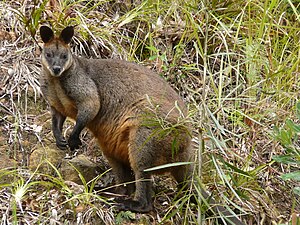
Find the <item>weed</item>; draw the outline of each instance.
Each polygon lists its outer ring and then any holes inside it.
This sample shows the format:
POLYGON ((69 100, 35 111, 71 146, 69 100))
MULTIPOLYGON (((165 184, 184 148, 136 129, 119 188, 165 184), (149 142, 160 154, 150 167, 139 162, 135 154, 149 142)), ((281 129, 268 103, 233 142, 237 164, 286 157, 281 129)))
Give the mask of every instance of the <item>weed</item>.
MULTIPOLYGON (((300 163, 300 148, 299 143, 298 136, 300 132, 300 124, 293 122, 290 118, 285 121, 284 127, 280 128, 276 126, 274 128, 274 132, 273 134, 275 139, 283 146, 285 150, 285 154, 273 156, 273 160, 280 163, 284 164, 288 166, 290 172, 282 174, 281 177, 284 181, 292 180, 296 181, 300 181, 300 173, 298 170, 300 163)), ((296 105, 296 111, 297 119, 300 120, 300 105, 299 101, 296 105)), ((299 186, 295 186, 293 190, 295 195, 300 195, 300 190, 299 186)))

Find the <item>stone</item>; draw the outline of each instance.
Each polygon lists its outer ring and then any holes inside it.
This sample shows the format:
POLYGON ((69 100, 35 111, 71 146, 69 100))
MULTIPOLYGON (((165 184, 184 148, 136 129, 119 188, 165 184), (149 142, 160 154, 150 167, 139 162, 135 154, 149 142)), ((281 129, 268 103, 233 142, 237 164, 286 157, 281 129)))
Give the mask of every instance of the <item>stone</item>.
POLYGON ((74 182, 78 184, 83 184, 82 180, 79 175, 80 172, 85 182, 88 182, 94 178, 98 175, 104 172, 97 164, 93 162, 86 156, 82 154, 78 155, 71 159, 65 158, 67 151, 60 150, 55 147, 41 147, 33 151, 30 157, 29 167, 33 172, 38 168, 38 172, 49 174, 55 176, 55 170, 53 167, 53 165, 62 176, 65 181, 70 181, 74 182))
POLYGON ((83 177, 86 183, 93 179, 98 175, 102 173, 101 168, 95 163, 88 159, 85 155, 81 154, 69 160, 65 160, 63 161, 60 169, 63 176, 66 180, 71 181, 72 181, 78 184, 82 184, 82 181, 78 173, 79 172, 83 177))
POLYGON ((42 173, 51 174, 52 176, 54 169, 51 165, 52 164, 55 168, 59 168, 59 167, 62 163, 64 160, 65 155, 65 151, 59 150, 55 148, 47 147, 39 147, 31 153, 29 161, 29 168, 33 171, 35 171, 38 167, 38 171, 42 173))

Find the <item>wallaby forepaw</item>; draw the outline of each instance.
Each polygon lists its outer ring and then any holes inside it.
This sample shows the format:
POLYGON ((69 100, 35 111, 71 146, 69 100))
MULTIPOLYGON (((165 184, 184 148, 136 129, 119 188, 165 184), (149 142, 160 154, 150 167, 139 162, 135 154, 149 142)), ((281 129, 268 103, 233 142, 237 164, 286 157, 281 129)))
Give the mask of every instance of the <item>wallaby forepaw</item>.
POLYGON ((67 141, 63 138, 59 140, 56 140, 56 144, 58 148, 62 150, 66 150, 68 146, 68 145, 67 141))
POLYGON ((81 140, 78 138, 77 137, 75 138, 70 137, 68 141, 68 145, 69 145, 71 151, 72 151, 79 148, 82 144, 81 140))

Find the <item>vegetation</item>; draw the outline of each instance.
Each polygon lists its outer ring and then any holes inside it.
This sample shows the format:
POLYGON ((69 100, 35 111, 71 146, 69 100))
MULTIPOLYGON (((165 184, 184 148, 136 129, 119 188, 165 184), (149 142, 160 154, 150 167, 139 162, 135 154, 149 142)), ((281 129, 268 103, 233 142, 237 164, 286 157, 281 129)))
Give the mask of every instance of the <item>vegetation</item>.
MULTIPOLYGON (((54 142, 50 129, 50 114, 39 90, 40 48, 38 29, 41 24, 47 24, 58 30, 68 25, 76 26, 76 34, 72 44, 74 53, 85 57, 120 58, 139 63, 149 67, 161 74, 185 100, 189 106, 193 129, 193 143, 198 156, 195 160, 195 189, 202 185, 225 206, 235 210, 247 224, 299 224, 300 196, 300 153, 298 137, 300 131, 299 122, 299 92, 300 80, 299 67, 300 53, 299 0, 259 0, 235 1, 201 0, 197 1, 169 0, 124 1, 42 0, 5 0, 0 2, 0 72, 0 163, 0 206, 1 224, 86 224, 123 224, 127 223, 148 224, 152 223, 173 224, 217 224, 216 215, 207 218, 203 213, 207 208, 200 198, 199 204, 190 204, 189 193, 178 193, 170 179, 156 178, 155 214, 141 215, 130 212, 117 212, 112 201, 103 197, 93 188, 98 178, 91 183, 83 182, 82 190, 78 192, 60 176, 58 170, 51 175, 27 169, 30 154, 37 148, 54 142), (13 159, 15 163, 7 165, 5 158, 13 159)), ((88 145, 89 135, 84 133, 85 151, 90 152, 94 146, 88 145)))

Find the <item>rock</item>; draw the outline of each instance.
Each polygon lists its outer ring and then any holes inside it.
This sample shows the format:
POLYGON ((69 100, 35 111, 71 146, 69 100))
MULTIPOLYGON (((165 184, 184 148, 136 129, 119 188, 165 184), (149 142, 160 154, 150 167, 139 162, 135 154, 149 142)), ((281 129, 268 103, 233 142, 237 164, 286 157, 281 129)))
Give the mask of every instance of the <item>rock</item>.
POLYGON ((82 154, 70 159, 65 158, 67 151, 63 151, 56 148, 46 147, 42 147, 37 149, 31 154, 29 164, 29 168, 34 171, 38 168, 38 172, 49 174, 55 176, 55 169, 51 165, 51 164, 57 169, 64 179, 66 181, 70 181, 74 182, 78 184, 82 184, 82 181, 79 175, 79 172, 87 183, 98 175, 104 172, 97 164, 88 159, 89 158, 82 154))
POLYGON ((63 161, 60 169, 63 176, 66 180, 71 181, 72 181, 78 184, 82 184, 82 180, 81 180, 79 175, 78 172, 82 175, 86 183, 87 182, 88 182, 103 172, 99 166, 93 162, 88 159, 85 155, 82 154, 77 156, 70 160, 65 160, 63 161))
POLYGON ((51 163, 54 167, 59 168, 59 164, 60 166, 64 160, 65 155, 65 151, 64 151, 49 147, 40 147, 31 153, 29 161, 29 168, 34 171, 38 168, 38 171, 42 173, 53 174, 54 170, 54 169, 51 165, 51 163))
POLYGON ((70 189, 75 194, 80 194, 84 192, 84 186, 82 185, 80 185, 74 182, 70 181, 65 181, 65 183, 70 189))

